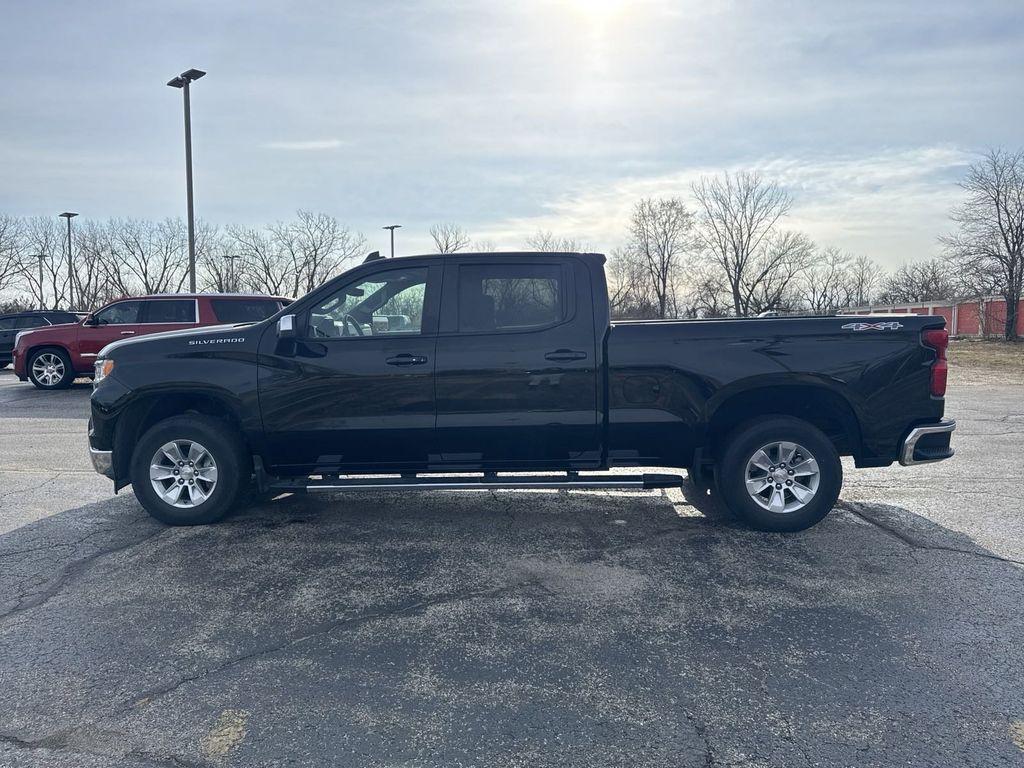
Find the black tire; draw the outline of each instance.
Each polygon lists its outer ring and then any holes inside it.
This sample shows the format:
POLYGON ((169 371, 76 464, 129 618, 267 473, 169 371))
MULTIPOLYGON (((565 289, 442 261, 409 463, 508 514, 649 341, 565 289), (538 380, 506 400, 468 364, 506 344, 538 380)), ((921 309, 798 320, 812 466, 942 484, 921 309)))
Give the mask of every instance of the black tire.
MULTIPOLYGON (((823 519, 834 507, 842 486, 842 465, 835 447, 825 434, 808 422, 788 416, 770 416, 746 423, 731 433, 723 445, 717 469, 717 485, 719 494, 731 512, 749 526, 762 531, 789 532, 807 529, 823 519), (747 490, 748 463, 761 448, 779 442, 794 443, 805 448, 817 464, 818 471, 817 486, 813 494, 803 507, 786 512, 769 510, 757 502, 747 490)), ((799 501, 783 480, 776 485, 778 497, 769 485, 765 488, 768 498, 762 497, 765 503, 777 498, 795 506, 799 501)), ((754 470, 753 477, 760 479, 760 470, 754 470)), ((781 461, 778 467, 772 463, 773 471, 780 471, 781 461)), ((789 474, 790 466, 782 470, 789 474)))
POLYGON ((46 347, 32 352, 27 361, 27 375, 33 385, 42 390, 54 390, 70 388, 76 378, 69 355, 65 350, 55 347, 46 347), (46 355, 53 356, 60 361, 63 372, 60 378, 50 383, 45 383, 37 377, 34 368, 36 361, 46 355))
MULTIPOLYGON (((135 495, 145 509, 155 518, 169 525, 188 526, 214 523, 225 517, 242 497, 251 475, 243 441, 236 431, 222 420, 207 416, 191 414, 168 418, 151 427, 136 444, 131 460, 130 477, 135 495), (178 441, 188 443, 197 442, 209 453, 216 467, 216 482, 209 490, 209 497, 188 507, 179 507, 161 497, 153 486, 150 477, 151 462, 163 445, 178 441)), ((170 479, 168 487, 173 487, 174 481, 170 479)), ((200 484, 198 477, 192 485, 200 484)), ((193 493, 186 487, 183 492, 193 493)))

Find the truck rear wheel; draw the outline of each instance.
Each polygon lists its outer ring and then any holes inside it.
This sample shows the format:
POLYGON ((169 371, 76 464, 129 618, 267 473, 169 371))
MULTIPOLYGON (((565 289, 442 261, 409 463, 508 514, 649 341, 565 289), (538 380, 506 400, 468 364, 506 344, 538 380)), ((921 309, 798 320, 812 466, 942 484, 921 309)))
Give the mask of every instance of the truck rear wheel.
POLYGON ((811 527, 825 517, 834 506, 842 485, 842 466, 837 451, 825 434, 808 422, 788 416, 771 416, 747 423, 732 433, 726 442, 718 464, 717 482, 719 494, 733 513, 749 526, 766 531, 798 531, 811 527))
POLYGON ((131 459, 130 477, 135 495, 146 510, 155 518, 169 525, 196 525, 214 523, 226 516, 240 497, 240 492, 249 478, 241 436, 222 421, 212 417, 191 414, 169 418, 151 427, 137 443, 131 459))

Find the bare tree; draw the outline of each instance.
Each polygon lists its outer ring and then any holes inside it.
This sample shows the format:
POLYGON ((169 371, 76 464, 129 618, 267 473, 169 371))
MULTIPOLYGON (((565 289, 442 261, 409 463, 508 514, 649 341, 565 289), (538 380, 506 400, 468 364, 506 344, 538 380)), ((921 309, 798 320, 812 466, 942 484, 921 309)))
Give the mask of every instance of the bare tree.
POLYGON ((100 223, 86 220, 76 228, 76 289, 75 293, 79 309, 92 310, 125 294, 115 288, 109 277, 113 269, 113 244, 111 240, 111 228, 100 223))
POLYGON ((300 210, 295 221, 284 223, 280 222, 269 227, 274 247, 285 254, 292 268, 289 295, 299 296, 312 290, 339 272, 344 264, 353 259, 365 249, 366 243, 364 236, 351 231, 329 215, 300 210))
POLYGON ((242 277, 241 284, 256 292, 272 295, 285 295, 293 273, 297 267, 291 260, 290 256, 276 248, 273 238, 264 230, 236 227, 229 227, 226 236, 230 252, 239 258, 241 265, 239 273, 242 277))
POLYGON ((814 314, 830 314, 843 307, 849 306, 855 293, 855 282, 853 260, 849 255, 834 247, 828 247, 818 254, 812 265, 807 268, 799 278, 799 289, 801 298, 805 306, 814 314))
POLYGON ((878 299, 882 303, 888 304, 901 303, 914 303, 939 300, 951 298, 955 292, 953 275, 947 263, 940 259, 932 259, 905 264, 887 278, 878 299))
POLYGON ((853 259, 849 264, 851 296, 850 301, 853 306, 866 306, 872 302, 884 278, 883 270, 874 260, 867 256, 861 255, 853 259))
POLYGON ((161 222, 133 219, 111 219, 107 225, 111 248, 111 256, 107 266, 107 277, 121 296, 135 293, 154 294, 180 291, 188 276, 187 236, 183 222, 179 219, 166 219, 161 222))
POLYGON ((23 261, 21 252, 22 224, 20 220, 14 217, 6 215, 0 215, 0 291, 6 290, 19 281, 23 273, 23 261))
POLYGON ((238 292, 246 282, 248 267, 245 257, 237 247, 236 241, 218 227, 199 220, 196 227, 196 250, 198 277, 203 290, 218 292, 238 292))
MULTIPOLYGON (((1024 150, 1012 152, 1001 149, 987 151, 983 158, 971 166, 960 186, 966 194, 966 200, 952 211, 951 217, 958 226, 958 231, 942 239, 949 261, 960 275, 978 281, 981 286, 992 286, 1003 296, 1006 306, 1004 337, 1009 341, 1017 338, 1018 308, 1024 286, 1024 150)), ((970 291, 976 295, 981 291, 970 291)))
POLYGON ((699 232, 704 249, 721 269, 731 292, 734 312, 738 315, 748 314, 755 309, 754 304, 764 305, 764 296, 778 294, 778 285, 761 285, 766 281, 776 280, 787 272, 787 265, 777 261, 792 256, 795 243, 784 243, 773 237, 780 221, 790 210, 792 202, 791 196, 774 182, 765 181, 758 172, 741 172, 734 175, 726 173, 719 177, 705 177, 693 185, 692 190, 698 202, 701 216, 699 232))
POLYGON ((63 307, 68 298, 69 278, 67 268, 65 234, 58 221, 49 217, 33 217, 23 220, 21 256, 22 281, 40 307, 58 309, 63 307), (40 265, 42 269, 42 280, 40 283, 40 265))
POLYGON ((483 253, 494 253, 497 249, 495 243, 489 239, 479 239, 473 243, 473 248, 476 252, 483 253))
POLYGON ((651 319, 658 317, 658 304, 653 295, 651 284, 642 258, 638 252, 631 248, 621 248, 613 251, 609 257, 607 271, 610 311, 613 318, 651 319))
POLYGON ((459 225, 452 223, 442 223, 433 225, 429 230, 437 252, 443 254, 454 253, 465 249, 470 243, 470 239, 467 233, 459 225))
POLYGON ((589 245, 576 238, 555 235, 550 231, 539 230, 526 239, 527 248, 534 251, 569 253, 585 252, 589 250, 589 245))
POLYGON ((798 308, 799 300, 796 279, 812 264, 815 253, 815 245, 804 233, 787 231, 774 234, 768 239, 752 264, 754 269, 749 270, 741 285, 745 314, 756 314, 767 311, 793 311, 798 308))
POLYGON ((716 268, 709 268, 707 263, 695 270, 691 284, 687 305, 688 310, 687 314, 692 317, 716 318, 728 316, 732 310, 732 299, 729 287, 721 271, 716 268))
POLYGON ((689 212, 681 199, 673 197, 660 199, 642 199, 635 205, 630 224, 630 250, 638 256, 657 305, 657 318, 665 318, 672 307, 682 262, 693 249, 694 215, 689 212))

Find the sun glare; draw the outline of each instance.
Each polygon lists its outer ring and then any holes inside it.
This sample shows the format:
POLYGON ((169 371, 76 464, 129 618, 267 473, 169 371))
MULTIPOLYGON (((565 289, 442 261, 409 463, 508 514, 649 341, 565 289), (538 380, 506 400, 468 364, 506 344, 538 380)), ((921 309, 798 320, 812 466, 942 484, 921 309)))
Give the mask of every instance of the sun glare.
POLYGON ((569 0, 570 5, 575 12, 592 20, 597 23, 603 23, 613 18, 627 6, 626 0, 569 0))

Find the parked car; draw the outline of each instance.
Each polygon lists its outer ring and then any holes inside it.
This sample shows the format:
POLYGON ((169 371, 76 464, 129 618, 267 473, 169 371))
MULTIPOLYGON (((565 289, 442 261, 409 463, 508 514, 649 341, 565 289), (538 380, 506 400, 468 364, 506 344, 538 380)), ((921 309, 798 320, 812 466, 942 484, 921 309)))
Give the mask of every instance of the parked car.
POLYGON ((120 299, 107 305, 74 324, 38 329, 18 334, 13 353, 15 372, 22 381, 30 381, 38 388, 48 390, 69 387, 76 377, 93 376, 95 359, 102 348, 115 340, 178 329, 192 329, 204 326, 242 323, 262 320, 276 313, 292 301, 288 298, 237 294, 172 294, 120 299))
POLYGON ((836 502, 844 476, 840 456, 852 456, 857 467, 916 464, 949 458, 954 421, 944 419, 947 335, 942 317, 901 315, 868 318, 830 317, 610 322, 603 255, 518 253, 429 256, 370 261, 322 286, 267 320, 243 327, 180 331, 115 342, 98 353, 88 441, 93 465, 119 488, 129 485, 151 515, 169 524, 211 523, 224 516, 251 482, 260 490, 284 491, 503 488, 654 488, 680 485, 680 475, 579 474, 631 466, 687 468, 699 484, 713 483, 727 506, 754 528, 781 531, 802 530, 823 518, 836 502))
POLYGON ((29 310, 16 313, 0 315, 0 369, 12 362, 12 353, 16 336, 21 331, 54 325, 80 322, 84 314, 60 310, 29 310))

